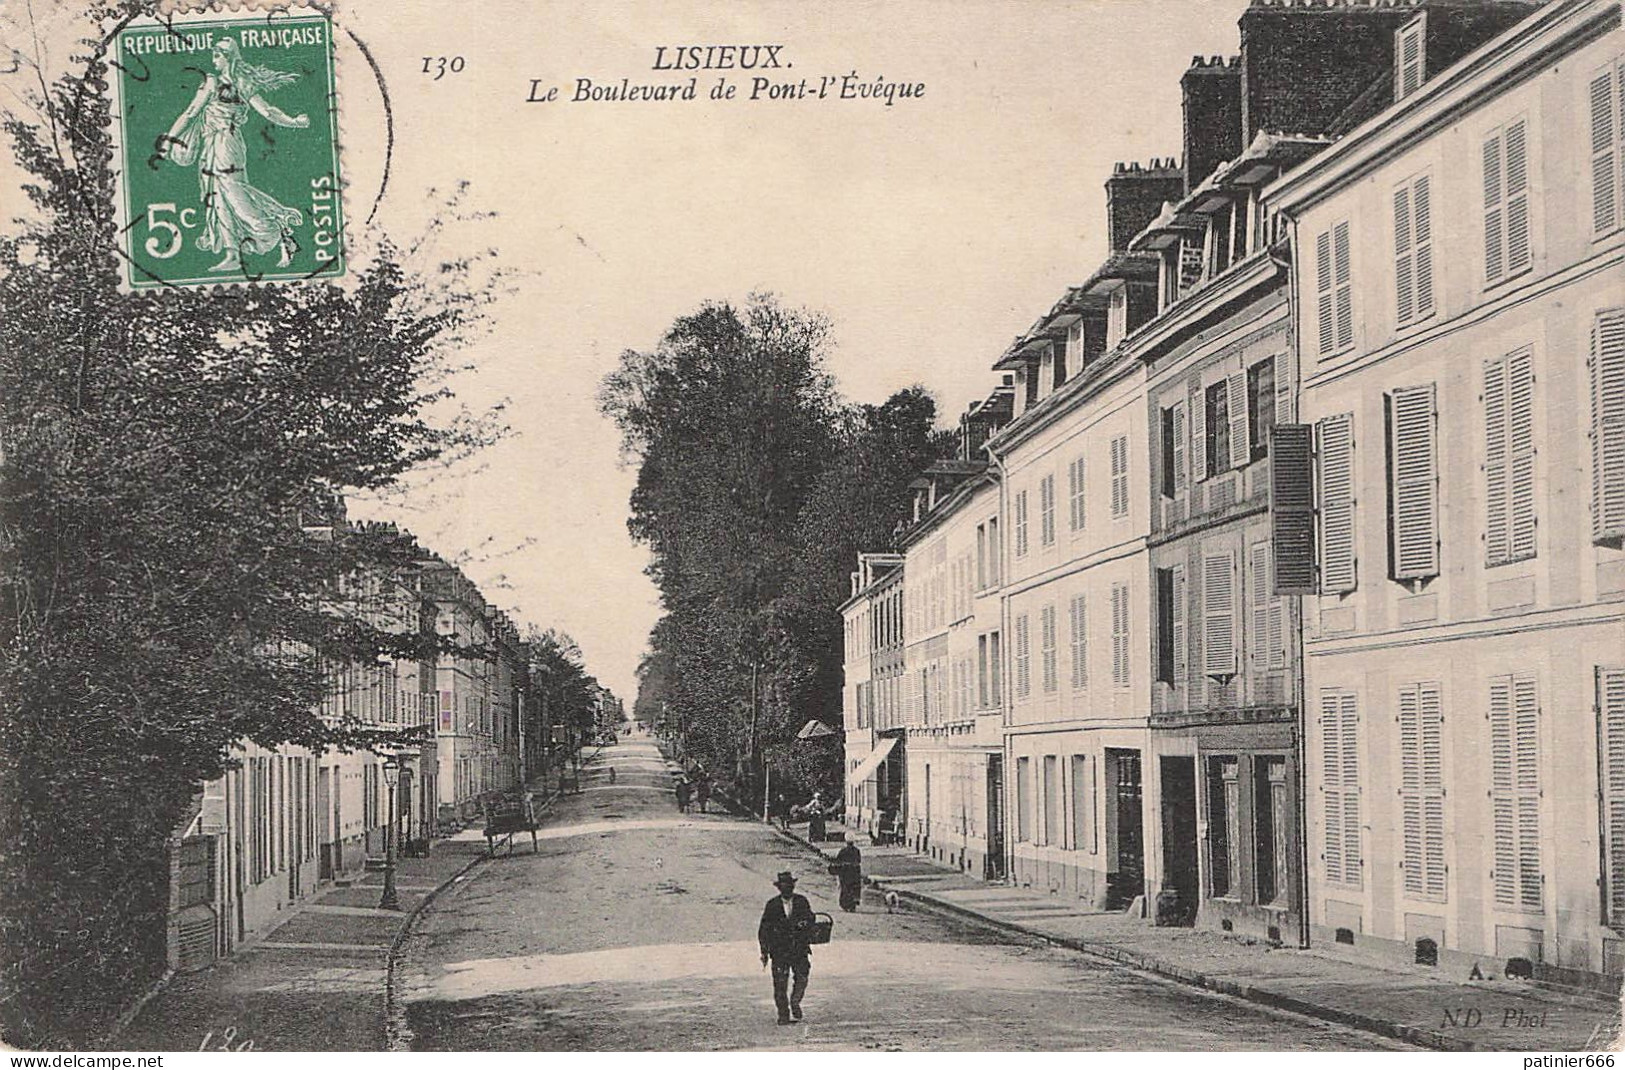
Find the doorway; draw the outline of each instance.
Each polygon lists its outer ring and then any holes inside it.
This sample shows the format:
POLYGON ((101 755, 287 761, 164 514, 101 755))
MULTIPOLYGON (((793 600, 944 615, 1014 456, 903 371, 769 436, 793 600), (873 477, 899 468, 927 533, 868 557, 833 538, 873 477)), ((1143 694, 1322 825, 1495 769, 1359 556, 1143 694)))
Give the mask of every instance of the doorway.
POLYGON ((1199 903, 1198 843, 1196 809, 1196 771, 1194 757, 1163 756, 1160 760, 1164 887, 1174 892, 1176 897, 1172 911, 1166 914, 1159 908, 1159 923, 1190 925, 1194 923, 1199 903))
POLYGON ((987 847, 984 869, 986 878, 990 880, 1003 880, 1006 872, 1004 849, 1002 801, 1004 797, 1002 754, 989 754, 987 769, 987 847))
POLYGON ((1108 824, 1110 838, 1106 909, 1123 910, 1144 893, 1144 866, 1142 812, 1142 764, 1139 750, 1107 748, 1106 759, 1110 790, 1108 798, 1112 809, 1108 824))

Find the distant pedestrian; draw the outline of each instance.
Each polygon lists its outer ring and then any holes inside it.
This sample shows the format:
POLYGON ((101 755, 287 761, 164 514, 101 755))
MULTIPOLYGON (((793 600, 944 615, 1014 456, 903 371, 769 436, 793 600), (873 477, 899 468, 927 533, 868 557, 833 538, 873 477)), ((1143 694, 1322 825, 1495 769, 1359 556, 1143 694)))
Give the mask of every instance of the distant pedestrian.
POLYGON ((829 867, 829 872, 837 876, 839 883, 839 904, 844 911, 855 912, 861 902, 862 877, 861 868, 861 853, 851 832, 846 832, 845 845, 835 857, 829 867))
POLYGON ((770 808, 770 815, 779 825, 781 829, 788 830, 790 814, 790 805, 788 799, 782 792, 776 793, 770 808))
POLYGON ((806 990, 810 973, 810 953, 809 938, 816 919, 806 898, 794 892, 796 879, 791 871, 781 871, 775 881, 779 895, 767 901, 757 930, 762 965, 771 964, 774 999, 780 1026, 803 1019, 801 1002, 806 990), (793 988, 788 984, 793 975, 793 988))
POLYGON ((613 784, 616 782, 617 774, 615 767, 611 766, 608 769, 608 778, 610 783, 613 784))
POLYGON ((711 793, 710 778, 702 776, 697 782, 695 789, 697 802, 700 812, 704 813, 708 812, 708 803, 711 793))
POLYGON ((687 813, 689 809, 691 788, 689 781, 685 778, 680 778, 677 782, 675 787, 678 808, 680 812, 687 813))
POLYGON ((823 800, 820 793, 816 791, 806 807, 809 822, 808 835, 808 840, 815 843, 824 841, 826 831, 826 823, 823 800))

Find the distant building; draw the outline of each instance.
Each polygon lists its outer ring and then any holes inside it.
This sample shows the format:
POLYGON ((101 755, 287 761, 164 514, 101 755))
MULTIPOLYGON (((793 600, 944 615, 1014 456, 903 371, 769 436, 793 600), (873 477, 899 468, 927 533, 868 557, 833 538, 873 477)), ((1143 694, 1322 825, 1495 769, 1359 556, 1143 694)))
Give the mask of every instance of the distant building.
POLYGON ((872 834, 896 828, 905 814, 903 728, 900 712, 903 669, 903 556, 896 554, 860 553, 857 570, 851 576, 852 596, 842 607, 847 652, 843 702, 846 806, 850 823, 872 834))

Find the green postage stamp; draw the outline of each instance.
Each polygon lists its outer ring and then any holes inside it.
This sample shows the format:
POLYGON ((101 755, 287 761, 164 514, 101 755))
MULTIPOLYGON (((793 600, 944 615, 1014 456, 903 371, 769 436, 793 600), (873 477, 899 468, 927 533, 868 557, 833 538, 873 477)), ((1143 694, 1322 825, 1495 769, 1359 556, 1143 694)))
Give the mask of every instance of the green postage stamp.
POLYGON ((332 18, 324 12, 295 8, 269 12, 170 14, 138 18, 117 29, 109 51, 121 283, 130 290, 339 276, 345 271, 332 18))

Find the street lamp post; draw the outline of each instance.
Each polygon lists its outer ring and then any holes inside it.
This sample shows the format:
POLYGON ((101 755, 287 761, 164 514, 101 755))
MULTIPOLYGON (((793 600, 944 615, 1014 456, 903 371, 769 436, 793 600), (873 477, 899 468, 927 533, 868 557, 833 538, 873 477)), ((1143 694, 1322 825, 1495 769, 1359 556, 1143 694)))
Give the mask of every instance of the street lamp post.
POLYGON ((388 821, 386 828, 384 881, 378 909, 398 911, 402 908, 398 902, 395 882, 396 849, 395 838, 395 790, 399 780, 400 768, 395 758, 389 757, 383 765, 383 776, 387 787, 388 821))

